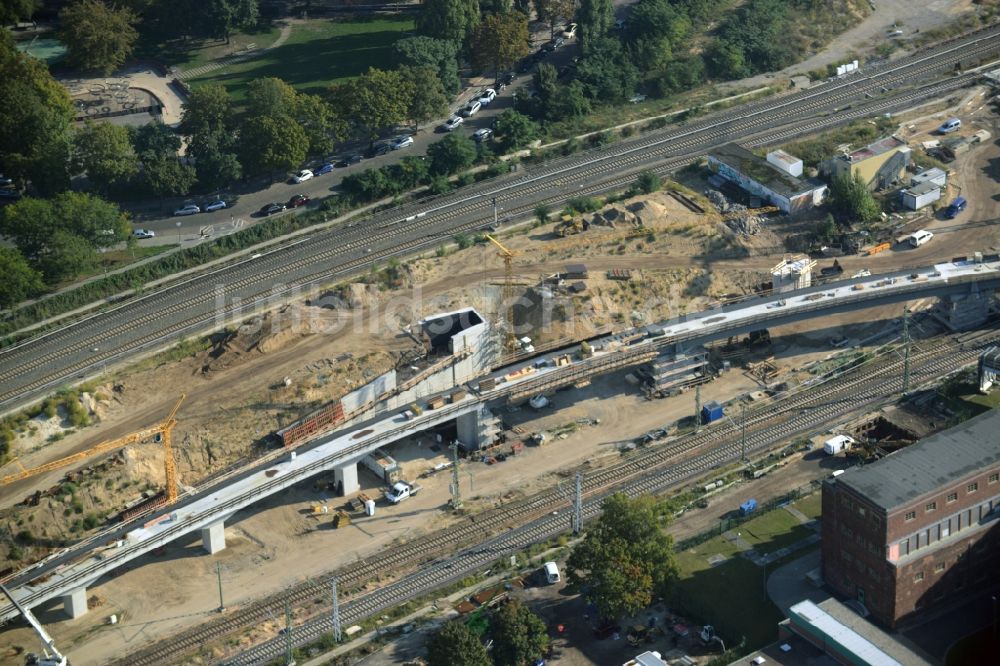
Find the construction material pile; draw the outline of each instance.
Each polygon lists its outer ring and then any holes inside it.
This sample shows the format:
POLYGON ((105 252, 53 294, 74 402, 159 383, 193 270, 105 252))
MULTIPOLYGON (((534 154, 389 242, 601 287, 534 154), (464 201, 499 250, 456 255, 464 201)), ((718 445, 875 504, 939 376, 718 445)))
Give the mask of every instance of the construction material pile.
POLYGON ((759 216, 751 214, 744 216, 737 214, 741 211, 747 211, 746 207, 740 204, 732 204, 726 213, 730 215, 726 220, 726 225, 734 232, 744 236, 748 236, 755 235, 761 231, 763 223, 763 219, 759 216))
POLYGON ((730 203, 726 197, 719 190, 710 189, 705 191, 705 196, 719 211, 724 213, 730 205, 730 203))

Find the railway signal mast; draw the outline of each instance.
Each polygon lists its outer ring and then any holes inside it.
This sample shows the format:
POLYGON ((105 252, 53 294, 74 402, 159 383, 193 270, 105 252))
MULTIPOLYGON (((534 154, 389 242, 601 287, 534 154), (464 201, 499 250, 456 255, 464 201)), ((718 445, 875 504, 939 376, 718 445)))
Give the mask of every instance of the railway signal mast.
POLYGON ((52 639, 30 611, 21 606, 4 585, 0 585, 2 591, 32 627, 41 640, 43 647, 43 656, 31 654, 27 655, 26 665, 31 666, 69 666, 68 659, 58 651, 52 639))

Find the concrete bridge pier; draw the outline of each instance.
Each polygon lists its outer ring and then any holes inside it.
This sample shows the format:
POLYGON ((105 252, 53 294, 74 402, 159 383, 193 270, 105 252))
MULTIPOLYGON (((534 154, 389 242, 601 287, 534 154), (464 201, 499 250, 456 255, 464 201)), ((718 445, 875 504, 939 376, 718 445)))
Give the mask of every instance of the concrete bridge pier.
POLYGON ((223 519, 218 522, 201 529, 202 543, 205 550, 210 554, 214 554, 226 548, 225 535, 225 523, 223 519))
POLYGON ((80 617, 88 612, 87 595, 87 587, 81 587, 70 591, 63 595, 64 610, 69 617, 73 619, 80 617))
POLYGON ((343 496, 349 495, 359 491, 360 487, 358 480, 357 463, 353 462, 343 466, 334 468, 334 483, 339 494, 343 496))
POLYGON ((499 431, 498 419, 484 404, 480 404, 476 410, 469 413, 458 416, 456 420, 457 439, 469 450, 475 450, 492 443, 499 431))
POLYGON ((977 284, 973 283, 970 287, 969 294, 954 294, 943 298, 941 302, 942 319, 947 326, 956 331, 971 329, 982 324, 989 318, 991 309, 995 302, 995 294, 991 291, 980 291, 977 284))

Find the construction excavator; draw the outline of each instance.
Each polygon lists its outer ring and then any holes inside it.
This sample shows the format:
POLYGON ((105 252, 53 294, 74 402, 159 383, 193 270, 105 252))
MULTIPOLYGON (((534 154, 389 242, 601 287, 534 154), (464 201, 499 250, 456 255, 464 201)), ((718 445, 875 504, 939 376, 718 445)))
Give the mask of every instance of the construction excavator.
POLYGON ((42 656, 32 653, 26 654, 25 666, 70 666, 69 659, 58 651, 52 639, 31 612, 17 601, 6 587, 0 584, 0 589, 17 609, 38 635, 42 643, 42 656))
POLYGON ((0 478, 0 487, 47 472, 68 466, 98 454, 114 450, 150 439, 163 445, 166 491, 167 502, 171 503, 177 499, 177 479, 175 463, 172 451, 172 431, 177 422, 175 418, 177 412, 187 395, 182 394, 167 417, 160 423, 149 428, 137 431, 123 437, 101 443, 93 447, 64 458, 59 459, 31 469, 26 469, 0 478))

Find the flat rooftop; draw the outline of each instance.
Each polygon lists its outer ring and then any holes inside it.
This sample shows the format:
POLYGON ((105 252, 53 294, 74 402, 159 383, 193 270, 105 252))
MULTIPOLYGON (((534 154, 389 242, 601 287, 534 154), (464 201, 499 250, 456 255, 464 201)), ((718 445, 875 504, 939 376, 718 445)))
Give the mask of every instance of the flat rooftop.
POLYGON ((992 409, 957 426, 923 439, 872 464, 849 469, 835 479, 829 479, 824 482, 844 484, 888 512, 896 508, 910 504, 920 497, 956 483, 966 477, 1000 465, 1000 448, 997 444, 996 434, 1000 429, 1000 409, 992 409))
POLYGON ((864 147, 851 152, 844 156, 851 164, 857 163, 882 154, 889 151, 906 145, 906 142, 894 136, 890 136, 878 140, 864 147))
POLYGON ((764 158, 759 157, 750 151, 734 143, 727 143, 708 152, 709 156, 735 170, 774 192, 787 198, 813 191, 815 186, 793 176, 768 163, 764 158))

